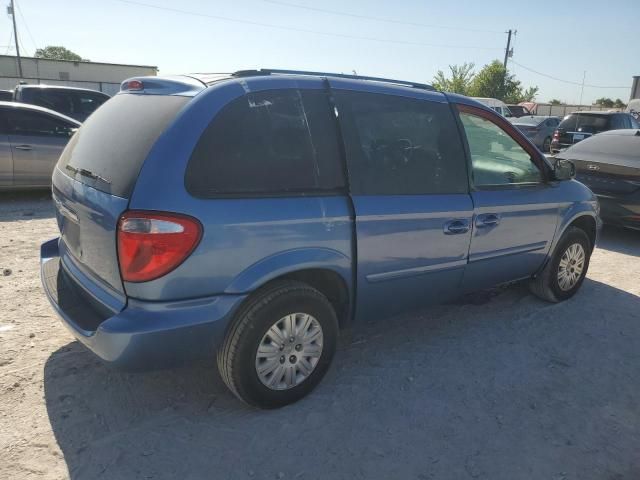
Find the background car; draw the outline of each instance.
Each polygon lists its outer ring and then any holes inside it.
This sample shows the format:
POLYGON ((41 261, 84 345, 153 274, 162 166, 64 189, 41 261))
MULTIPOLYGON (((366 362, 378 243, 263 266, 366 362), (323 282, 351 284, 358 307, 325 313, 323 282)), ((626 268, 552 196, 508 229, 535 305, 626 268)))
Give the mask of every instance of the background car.
POLYGON ((527 117, 511 118, 512 124, 525 134, 534 144, 544 152, 549 152, 553 134, 560 122, 559 117, 535 116, 525 116, 527 117))
POLYGON ((98 91, 88 89, 43 85, 37 85, 21 84, 16 87, 14 93, 14 101, 36 105, 52 110, 82 122, 94 111, 101 105, 110 98, 110 96, 98 91))
POLYGON ((13 92, 10 90, 0 90, 0 101, 12 101, 13 99, 13 92))
POLYGON ((478 102, 490 108, 498 113, 504 117, 509 117, 513 116, 508 106, 504 102, 500 100, 495 98, 475 97, 470 97, 478 102))
POLYGON ((525 107, 526 106, 521 105, 507 105, 508 108, 511 113, 512 116, 518 118, 518 117, 529 116, 533 114, 525 107))
POLYGON ((78 121, 50 110, 31 105, 14 102, 0 102, 0 189, 48 188, 51 184, 52 171, 61 153, 71 136, 80 125, 78 121))
POLYGON ((586 111, 584 112, 575 112, 565 116, 554 133, 551 144, 551 153, 556 153, 588 137, 608 130, 640 128, 635 118, 628 113, 618 112, 586 111))
POLYGON ((591 137, 567 149, 556 157, 571 160, 576 166, 577 179, 589 187, 599 198, 601 209, 600 215, 604 222, 634 229, 640 230, 640 130, 626 129, 622 130, 611 130, 591 137))

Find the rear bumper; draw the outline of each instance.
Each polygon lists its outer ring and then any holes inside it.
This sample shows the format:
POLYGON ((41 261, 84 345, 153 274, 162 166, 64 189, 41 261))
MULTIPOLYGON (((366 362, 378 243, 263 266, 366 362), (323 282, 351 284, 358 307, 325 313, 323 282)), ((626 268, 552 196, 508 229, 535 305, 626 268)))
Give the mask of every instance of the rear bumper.
POLYGON ((95 300, 87 297, 85 292, 79 288, 60 260, 58 248, 58 238, 44 243, 41 247, 41 277, 44 290, 54 309, 74 337, 105 362, 120 368, 131 369, 149 369, 170 367, 213 356, 224 335, 226 327, 237 307, 247 295, 222 295, 204 298, 166 302, 151 302, 129 299, 125 308, 118 312, 113 312, 95 300))
POLYGON ((598 195, 599 202, 601 208, 600 215, 604 223, 614 225, 640 230, 640 194, 636 194, 622 198, 618 198, 601 195, 598 195))

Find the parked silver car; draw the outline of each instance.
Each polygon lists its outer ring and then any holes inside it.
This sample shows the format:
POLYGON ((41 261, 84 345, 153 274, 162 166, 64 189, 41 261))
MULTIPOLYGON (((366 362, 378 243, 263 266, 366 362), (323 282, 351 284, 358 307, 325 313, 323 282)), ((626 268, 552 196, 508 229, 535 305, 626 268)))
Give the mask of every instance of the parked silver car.
POLYGON ((62 151, 73 134, 80 125, 78 121, 42 107, 14 102, 0 102, 0 190, 7 189, 20 189, 50 187, 52 172, 62 151))
POLYGON ((549 152, 553 134, 560 122, 560 117, 540 116, 536 116, 531 115, 517 118, 510 118, 511 123, 521 131, 539 148, 544 152, 549 152))

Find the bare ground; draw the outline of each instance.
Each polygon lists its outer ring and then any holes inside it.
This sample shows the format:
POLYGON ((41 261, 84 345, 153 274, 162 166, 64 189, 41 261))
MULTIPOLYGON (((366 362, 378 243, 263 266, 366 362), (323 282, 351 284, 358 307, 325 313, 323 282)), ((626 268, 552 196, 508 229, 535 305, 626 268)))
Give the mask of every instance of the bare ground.
POLYGON ((315 393, 297 404, 277 411, 257 411, 240 404, 225 390, 214 368, 206 366, 161 372, 126 374, 105 368, 67 332, 54 315, 40 288, 38 258, 40 243, 57 235, 50 197, 42 193, 0 196, 0 479, 174 479, 326 479, 628 479, 640 477, 640 234, 607 228, 581 293, 566 303, 551 306, 532 297, 522 285, 485 293, 417 314, 362 326, 339 350, 332 369, 315 393))

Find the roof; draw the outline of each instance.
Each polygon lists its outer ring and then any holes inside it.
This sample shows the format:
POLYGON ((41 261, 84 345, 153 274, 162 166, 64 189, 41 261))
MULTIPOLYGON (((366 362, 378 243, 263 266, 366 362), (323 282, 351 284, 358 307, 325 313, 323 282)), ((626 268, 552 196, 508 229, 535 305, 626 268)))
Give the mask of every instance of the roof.
POLYGON ((141 91, 139 85, 129 91, 128 85, 134 82, 142 82, 144 93, 149 94, 175 95, 192 96, 196 95, 201 91, 224 80, 233 80, 240 81, 251 78, 258 79, 269 79, 268 81, 279 79, 309 80, 311 78, 319 79, 332 78, 349 81, 368 81, 383 85, 436 92, 432 86, 408 81, 374 77, 323 72, 265 69, 258 70, 243 70, 232 73, 196 73, 173 76, 136 76, 128 78, 121 83, 120 94, 127 93, 137 93, 141 91))
POLYGON ((62 86, 58 85, 42 84, 20 84, 15 87, 21 89, 27 88, 28 89, 54 89, 63 90, 82 91, 86 91, 94 93, 98 93, 110 97, 106 94, 97 90, 78 87, 62 86))
POLYGON ((599 111, 595 110, 597 111, 576 111, 568 113, 567 115, 580 114, 580 115, 584 114, 591 115, 612 115, 618 113, 622 113, 620 112, 614 111, 616 112, 606 111, 599 111))
POLYGON ((275 69, 263 69, 257 69, 241 70, 231 73, 200 73, 188 74, 187 76, 197 79, 208 85, 210 85, 221 80, 232 78, 241 78, 280 75, 324 77, 358 80, 386 83, 428 90, 435 90, 431 85, 409 81, 377 77, 327 72, 291 70, 275 69))
MULTIPOLYGON (((116 63, 96 62, 92 61, 82 61, 66 60, 54 59, 35 57, 31 57, 21 56, 21 60, 48 61, 66 63, 79 64, 83 63, 97 65, 115 66, 126 67, 131 67, 146 68, 158 70, 158 66, 126 64, 116 63)), ((17 59, 16 55, 0 55, 0 58, 8 58, 17 59)))
POLYGON ((75 124, 79 127, 81 123, 74 119, 70 117, 64 115, 58 112, 42 107, 30 104, 23 103, 17 102, 12 102, 0 101, 0 107, 5 107, 18 109, 23 110, 29 110, 36 111, 48 114, 59 118, 71 123, 75 124))

